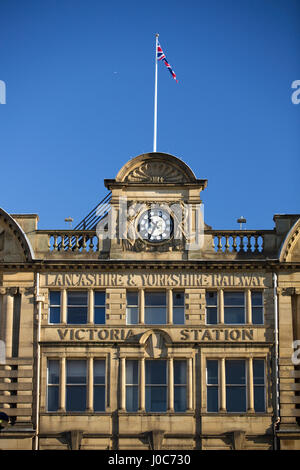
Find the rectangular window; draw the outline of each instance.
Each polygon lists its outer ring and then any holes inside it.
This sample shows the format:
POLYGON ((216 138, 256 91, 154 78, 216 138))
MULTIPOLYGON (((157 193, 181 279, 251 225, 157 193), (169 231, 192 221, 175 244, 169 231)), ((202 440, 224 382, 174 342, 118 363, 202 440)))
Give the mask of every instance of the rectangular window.
POLYGON ((252 313, 252 323, 255 324, 262 324, 264 323, 263 300, 263 293, 260 291, 255 291, 251 292, 252 313))
POLYGON ((136 291, 134 292, 127 292, 127 296, 126 317, 126 323, 129 324, 138 324, 139 322, 139 318, 138 311, 139 313, 138 302, 138 292, 136 291))
POLYGON ((67 324, 86 324, 87 322, 88 298, 87 291, 69 291, 67 294, 67 324))
POLYGON ((66 375, 66 410, 74 412, 82 412, 86 411, 87 382, 86 367, 86 360, 67 360, 66 375))
POLYGON ((138 393, 139 369, 138 360, 127 360, 126 363, 126 410, 129 412, 134 412, 138 411, 138 393))
POLYGON ((244 292, 224 292, 224 324, 245 324, 245 297, 244 292))
POLYGON ((187 405, 187 401, 186 397, 187 393, 187 369, 185 360, 173 360, 174 370, 174 412, 182 412, 186 411, 187 405))
POLYGON ((246 365, 245 360, 225 360, 226 384, 226 406, 227 412, 246 412, 246 365))
POLYGON ((61 314, 60 313, 61 295, 61 291, 50 291, 49 296, 49 323, 54 324, 60 323, 61 314))
POLYGON ((266 409, 265 402, 265 361, 262 359, 253 359, 253 371, 254 393, 254 406, 255 412, 265 412, 265 407, 266 409))
POLYGON ((184 297, 184 292, 182 291, 173 291, 173 324, 178 324, 180 325, 185 323, 185 318, 184 297))
POLYGON ((59 360, 48 360, 47 375, 47 410, 50 412, 57 411, 59 407, 59 379, 60 371, 59 360))
POLYGON ((105 291, 95 291, 94 294, 94 323, 97 324, 105 324, 105 310, 106 298, 105 291))
POLYGON ((207 412, 218 412, 219 408, 219 373, 218 360, 207 360, 206 378, 207 386, 207 412))
POLYGON ((105 411, 105 360, 94 359, 93 363, 94 381, 94 403, 93 407, 95 412, 105 411))
POLYGON ((166 292, 148 291, 150 292, 145 292, 145 324, 156 324, 154 325, 162 324, 166 324, 166 292))
POLYGON ((167 369, 165 360, 146 360, 145 364, 146 372, 145 370, 146 382, 145 396, 146 400, 146 412, 166 412, 167 408, 167 369))
POLYGON ((208 291, 210 292, 206 292, 206 323, 209 324, 217 324, 218 322, 218 317, 217 296, 217 291, 208 291))

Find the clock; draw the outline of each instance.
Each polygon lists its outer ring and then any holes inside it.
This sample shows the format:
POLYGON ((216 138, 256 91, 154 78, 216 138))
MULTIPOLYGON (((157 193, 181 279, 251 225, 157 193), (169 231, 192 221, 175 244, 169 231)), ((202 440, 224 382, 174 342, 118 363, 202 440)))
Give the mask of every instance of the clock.
POLYGON ((148 241, 153 243, 162 242, 169 239, 172 233, 173 229, 173 220, 168 212, 159 208, 154 208, 146 211, 141 215, 138 221, 137 228, 138 233, 141 238, 148 241))

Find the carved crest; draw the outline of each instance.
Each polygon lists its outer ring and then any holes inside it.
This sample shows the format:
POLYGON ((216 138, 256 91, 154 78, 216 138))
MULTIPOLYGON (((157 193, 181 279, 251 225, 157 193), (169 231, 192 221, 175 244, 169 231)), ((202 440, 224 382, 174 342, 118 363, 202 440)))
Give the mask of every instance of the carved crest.
POLYGON ((126 181, 131 182, 159 183, 173 183, 177 182, 181 183, 187 180, 186 178, 182 171, 181 171, 173 165, 168 162, 153 159, 142 162, 142 164, 133 169, 126 177, 126 181))

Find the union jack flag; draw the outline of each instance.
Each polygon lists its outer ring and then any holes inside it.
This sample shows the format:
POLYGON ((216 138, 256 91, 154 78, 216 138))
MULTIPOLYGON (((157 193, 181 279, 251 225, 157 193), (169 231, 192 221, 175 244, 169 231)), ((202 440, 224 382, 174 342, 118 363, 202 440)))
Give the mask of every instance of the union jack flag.
POLYGON ((159 43, 157 45, 157 59, 158 61, 163 60, 166 66, 174 79, 178 83, 175 72, 172 70, 171 66, 168 62, 164 53, 159 43))

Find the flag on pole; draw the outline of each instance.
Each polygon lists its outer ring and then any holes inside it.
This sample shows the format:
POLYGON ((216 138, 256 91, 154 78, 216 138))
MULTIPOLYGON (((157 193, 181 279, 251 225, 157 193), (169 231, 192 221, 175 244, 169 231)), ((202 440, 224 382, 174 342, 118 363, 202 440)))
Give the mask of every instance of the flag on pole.
POLYGON ((157 60, 159 61, 163 60, 166 66, 174 79, 178 83, 175 72, 172 70, 171 66, 168 62, 164 53, 159 43, 157 41, 157 60))

